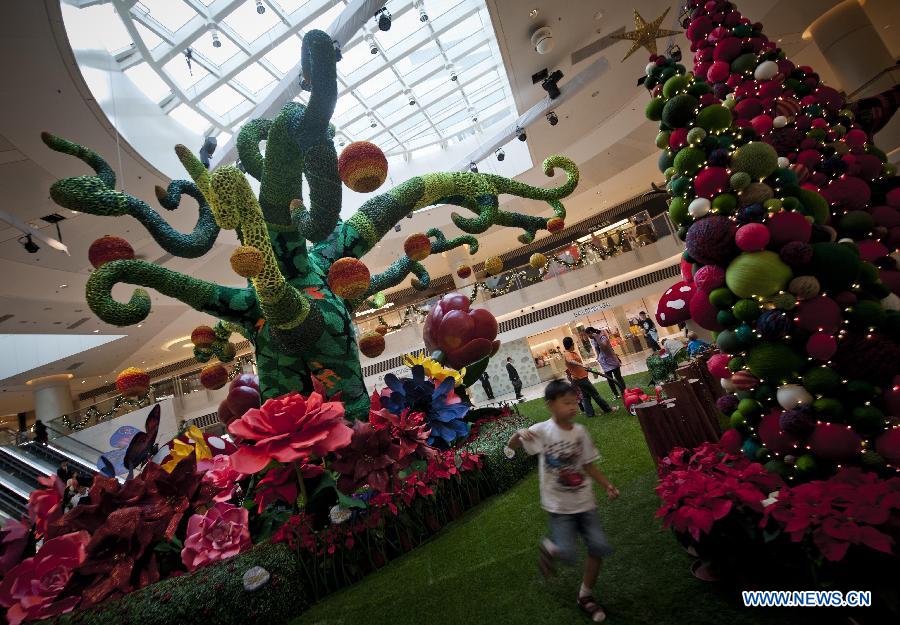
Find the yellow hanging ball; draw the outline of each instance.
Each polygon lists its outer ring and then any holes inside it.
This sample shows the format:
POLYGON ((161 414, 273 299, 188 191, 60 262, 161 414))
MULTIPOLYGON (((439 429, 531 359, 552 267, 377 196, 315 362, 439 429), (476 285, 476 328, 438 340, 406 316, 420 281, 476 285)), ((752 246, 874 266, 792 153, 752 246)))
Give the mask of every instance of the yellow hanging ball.
POLYGON ((545 255, 541 253, 535 253, 530 257, 529 261, 529 265, 534 269, 540 269, 544 267, 547 261, 547 259, 545 255))
POLYGON ((247 245, 241 245, 232 252, 230 259, 231 266, 235 273, 246 278, 252 278, 257 276, 263 271, 264 265, 264 257, 261 251, 255 247, 247 245))
POLYGON ((484 268, 488 275, 497 275, 503 271, 503 261, 497 256, 492 256, 487 259, 484 264, 484 268))

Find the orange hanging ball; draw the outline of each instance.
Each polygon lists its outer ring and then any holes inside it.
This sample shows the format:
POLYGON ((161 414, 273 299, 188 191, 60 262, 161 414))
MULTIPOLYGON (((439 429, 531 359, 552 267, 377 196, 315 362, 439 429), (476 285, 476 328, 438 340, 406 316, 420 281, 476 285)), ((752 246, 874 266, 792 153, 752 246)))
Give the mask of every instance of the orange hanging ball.
POLYGON ((348 300, 355 300, 364 296, 369 287, 371 277, 368 267, 357 259, 350 257, 344 257, 334 262, 328 271, 327 282, 329 287, 335 295, 348 300))
POLYGON ((565 227, 565 223, 563 219, 558 217, 554 217, 549 219, 546 227, 549 232, 554 233, 561 231, 565 227))
POLYGON ((191 335, 191 342, 198 347, 207 347, 213 343, 217 338, 213 329, 208 326, 203 325, 195 328, 191 335))
POLYGON ((338 172, 343 183, 352 190, 361 193, 366 193, 374 191, 382 185, 387 177, 388 167, 388 162, 382 150, 374 144, 366 141, 359 141, 348 144, 341 153, 338 160, 338 172))
POLYGON ((115 383, 117 391, 124 396, 130 398, 141 396, 148 391, 150 384, 150 377, 144 370, 134 367, 129 367, 119 373, 116 379, 115 383))
POLYGON ((89 248, 88 253, 89 260, 93 267, 97 268, 111 261, 125 259, 135 259, 135 253, 128 241, 120 237, 106 235, 99 238, 92 243, 89 248))
POLYGON ((462 279, 466 279, 470 277, 472 273, 472 269, 470 265, 462 264, 457 267, 456 273, 458 277, 462 279))
POLYGON ((366 356, 370 358, 374 358, 382 354, 385 349, 386 343, 383 335, 376 331, 371 331, 361 335, 358 343, 360 351, 366 356))
POLYGON ((224 366, 218 362, 207 366, 202 369, 200 375, 200 382, 206 389, 215 390, 222 388, 228 381, 228 372, 224 366))
POLYGON ((431 242, 428 236, 422 233, 415 233, 406 238, 404 245, 404 251, 407 257, 414 261, 421 261, 425 259, 431 254, 432 246, 431 242))

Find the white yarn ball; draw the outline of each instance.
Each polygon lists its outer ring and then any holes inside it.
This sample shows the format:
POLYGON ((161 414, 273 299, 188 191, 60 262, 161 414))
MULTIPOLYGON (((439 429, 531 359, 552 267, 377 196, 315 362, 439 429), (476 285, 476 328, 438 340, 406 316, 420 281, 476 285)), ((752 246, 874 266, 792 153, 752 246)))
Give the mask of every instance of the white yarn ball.
POLYGON ((790 162, 788 158, 784 157, 779 157, 777 161, 777 166, 780 168, 788 168, 790 164, 790 162))
POLYGON ((650 74, 651 70, 655 68, 656 67, 656 63, 655 62, 651 62, 646 65, 645 70, 645 74, 648 75, 650 74))
POLYGON ((754 78, 758 80, 771 80, 778 72, 778 64, 772 61, 765 61, 757 66, 754 72, 754 78))
POLYGON ((737 387, 731 379, 722 378, 720 381, 722 387, 725 391, 729 393, 735 393, 738 389, 737 387))
POLYGON ((891 293, 886 297, 881 300, 882 306, 885 310, 894 311, 900 311, 900 298, 896 293, 891 293))
POLYGON ((696 219, 705 216, 710 212, 711 206, 710 200, 706 198, 696 198, 688 205, 688 212, 690 216, 696 219))
POLYGON ((781 128, 787 125, 788 121, 785 116, 776 116, 773 120, 773 126, 776 128, 781 128))
POLYGON ((812 396, 803 386, 795 384, 787 384, 778 388, 776 392, 776 397, 779 404, 783 409, 787 410, 810 404, 813 400, 812 396))

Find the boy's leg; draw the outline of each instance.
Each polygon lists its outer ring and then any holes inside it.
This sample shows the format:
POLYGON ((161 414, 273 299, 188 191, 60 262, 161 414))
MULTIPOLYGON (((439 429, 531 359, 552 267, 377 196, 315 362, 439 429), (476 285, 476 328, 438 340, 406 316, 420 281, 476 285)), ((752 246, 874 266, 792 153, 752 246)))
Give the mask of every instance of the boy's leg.
POLYGON ((576 379, 576 384, 582 392, 582 398, 585 415, 592 418, 595 414, 591 399, 590 390, 593 386, 587 378, 576 379))
POLYGON ((581 587, 578 596, 578 602, 580 606, 591 618, 595 622, 600 622, 606 619, 605 609, 593 598, 593 589, 598 577, 603 557, 610 555, 613 551, 604 532, 596 510, 591 510, 574 516, 577 523, 577 530, 583 537, 588 549, 588 553, 581 587))
POLYGON ((619 397, 619 388, 618 383, 611 374, 607 379, 608 384, 615 398, 618 399, 619 397))
POLYGON ((613 411, 609 405, 602 397, 599 393, 595 386, 588 381, 590 380, 586 380, 589 395, 586 401, 590 402, 590 398, 593 398, 603 411, 607 413, 613 411))
POLYGON ((576 560, 576 536, 578 532, 578 521, 575 515, 548 513, 550 539, 543 538, 539 546, 541 551, 540 568, 542 573, 545 577, 553 573, 553 565, 557 560, 569 565, 574 564, 576 560))

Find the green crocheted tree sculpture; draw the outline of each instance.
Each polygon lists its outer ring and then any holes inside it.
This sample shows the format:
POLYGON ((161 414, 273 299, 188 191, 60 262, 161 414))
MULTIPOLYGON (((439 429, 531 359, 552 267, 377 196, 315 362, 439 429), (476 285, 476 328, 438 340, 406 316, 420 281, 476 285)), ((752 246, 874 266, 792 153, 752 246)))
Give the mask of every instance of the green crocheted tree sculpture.
MULTIPOLYGON (((352 312, 376 293, 401 283, 411 273, 416 288, 426 288, 431 279, 419 260, 421 247, 373 277, 359 260, 399 221, 412 211, 438 203, 465 207, 473 216, 451 215, 456 227, 469 234, 449 239, 436 229, 429 230, 430 253, 440 253, 467 243, 472 254, 479 247, 474 236, 495 225, 523 228, 519 241, 530 242, 538 230, 546 229, 549 219, 499 210, 497 195, 503 193, 550 202, 558 219, 566 216, 560 200, 572 193, 579 179, 575 164, 563 156, 552 156, 543 163, 548 177, 558 167, 566 172, 566 182, 557 188, 537 188, 496 175, 463 172, 435 173, 415 177, 386 192, 371 198, 349 219, 341 221, 341 182, 346 158, 340 164, 334 145, 334 127, 329 124, 337 98, 335 50, 331 38, 323 31, 310 31, 303 39, 301 57, 303 72, 311 91, 308 104, 288 103, 274 120, 255 119, 243 126, 236 142, 244 171, 261 183, 258 199, 240 169, 224 165, 210 172, 189 150, 180 144, 175 151, 193 181, 177 180, 155 191, 162 207, 173 211, 184 194, 199 202, 199 220, 190 235, 175 231, 142 200, 116 190, 114 170, 94 151, 44 132, 43 140, 51 149, 78 157, 93 168, 94 175, 68 178, 51 185, 51 196, 59 205, 81 212, 105 216, 131 215, 140 221, 164 250, 178 257, 197 258, 211 249, 221 228, 235 230, 242 244, 231 258, 233 270, 249 280, 244 288, 224 287, 140 260, 126 259, 109 261, 92 272, 85 293, 92 311, 107 323, 124 326, 140 323, 150 312, 150 297, 144 289, 136 288, 127 304, 112 299, 111 290, 118 282, 152 288, 219 319, 212 342, 194 350, 200 359, 233 357, 226 337, 237 330, 254 344, 263 400, 292 391, 312 392, 314 376, 330 394, 340 392, 349 418, 365 418, 369 408, 352 321, 352 312), (302 177, 309 186, 308 207, 302 199, 302 177), (267 141, 264 156, 259 149, 262 140, 267 141)), ((378 171, 371 158, 342 179, 355 188, 374 189, 369 173, 378 171)))

